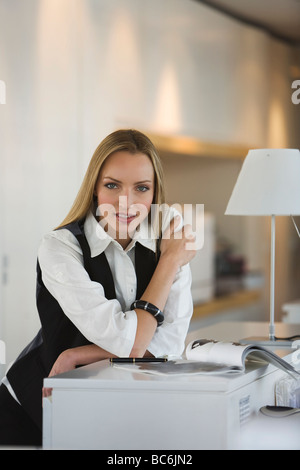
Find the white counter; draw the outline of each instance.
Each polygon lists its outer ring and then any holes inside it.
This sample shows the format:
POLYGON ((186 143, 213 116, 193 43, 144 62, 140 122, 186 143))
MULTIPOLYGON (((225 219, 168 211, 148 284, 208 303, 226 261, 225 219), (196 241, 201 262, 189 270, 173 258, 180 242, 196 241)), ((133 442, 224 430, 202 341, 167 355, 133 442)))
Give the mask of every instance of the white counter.
MULTIPOLYGON (((245 373, 236 375, 160 376, 144 374, 119 369, 113 366, 106 360, 52 378, 46 379, 44 385, 53 388, 52 399, 44 399, 44 448, 83 449, 235 449, 247 446, 242 437, 244 431, 261 406, 274 403, 274 384, 284 373, 273 366, 248 365, 245 373)), ((201 329, 190 334, 187 341, 202 337, 223 340, 236 341, 246 336, 267 334, 268 325, 264 323, 251 323, 227 322, 201 329)), ((295 335, 294 325, 276 325, 276 335, 295 335)), ((281 356, 287 356, 291 350, 279 351, 281 356)))

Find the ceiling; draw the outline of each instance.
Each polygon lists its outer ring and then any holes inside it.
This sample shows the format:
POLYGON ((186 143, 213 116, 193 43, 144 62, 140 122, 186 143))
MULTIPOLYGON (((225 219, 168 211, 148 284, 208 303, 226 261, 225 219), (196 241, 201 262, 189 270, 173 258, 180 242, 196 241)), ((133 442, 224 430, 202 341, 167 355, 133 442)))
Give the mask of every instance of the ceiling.
POLYGON ((206 4, 249 24, 260 27, 272 34, 286 41, 300 45, 300 0, 196 0, 202 3, 206 4))

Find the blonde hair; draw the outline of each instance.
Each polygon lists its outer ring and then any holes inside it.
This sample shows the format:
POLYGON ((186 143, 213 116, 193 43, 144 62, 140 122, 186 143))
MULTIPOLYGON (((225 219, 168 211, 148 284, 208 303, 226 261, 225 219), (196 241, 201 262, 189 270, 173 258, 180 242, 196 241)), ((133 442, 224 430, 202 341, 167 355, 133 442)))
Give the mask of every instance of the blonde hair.
POLYGON ((57 228, 57 229, 76 221, 84 219, 90 211, 94 210, 94 191, 102 165, 110 155, 117 151, 126 150, 131 153, 139 153, 147 155, 153 164, 155 185, 154 190, 154 197, 152 203, 160 205, 165 202, 164 180, 162 166, 157 150, 149 138, 139 131, 130 129, 116 131, 107 136, 97 147, 92 157, 80 188, 73 204, 69 212, 65 218, 57 228))

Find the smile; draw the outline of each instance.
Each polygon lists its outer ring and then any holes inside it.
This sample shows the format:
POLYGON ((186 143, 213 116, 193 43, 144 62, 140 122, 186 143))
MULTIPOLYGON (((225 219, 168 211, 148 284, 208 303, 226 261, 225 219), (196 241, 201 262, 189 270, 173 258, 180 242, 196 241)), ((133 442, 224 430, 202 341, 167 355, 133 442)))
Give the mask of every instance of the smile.
POLYGON ((116 217, 119 222, 128 224, 133 220, 135 219, 136 215, 130 214, 128 214, 116 213, 116 217))

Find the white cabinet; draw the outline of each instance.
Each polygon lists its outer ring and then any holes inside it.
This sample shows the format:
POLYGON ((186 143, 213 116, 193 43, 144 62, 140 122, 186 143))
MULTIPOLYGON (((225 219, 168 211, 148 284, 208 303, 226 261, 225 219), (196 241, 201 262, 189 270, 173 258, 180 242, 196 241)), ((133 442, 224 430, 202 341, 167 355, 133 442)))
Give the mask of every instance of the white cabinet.
MULTIPOLYGON (((246 373, 235 375, 218 375, 184 376, 178 377, 148 375, 115 368, 107 361, 103 361, 45 380, 45 386, 53 388, 52 398, 44 399, 44 448, 57 449, 145 449, 237 449, 248 444, 241 440, 248 425, 261 406, 274 403, 274 384, 284 373, 271 366, 248 365, 246 373)), ((228 322, 193 332, 189 339, 205 335, 217 337, 221 334, 223 338, 239 339, 240 335, 264 334, 268 326, 263 323, 232 323, 228 322)))

